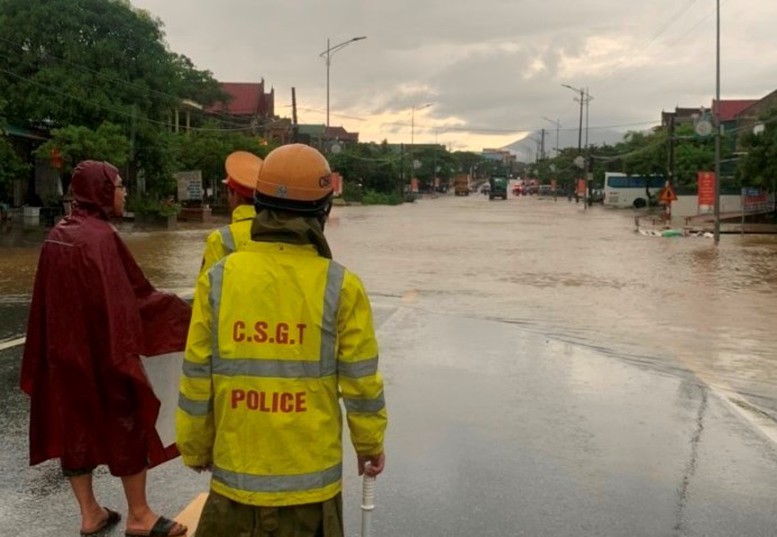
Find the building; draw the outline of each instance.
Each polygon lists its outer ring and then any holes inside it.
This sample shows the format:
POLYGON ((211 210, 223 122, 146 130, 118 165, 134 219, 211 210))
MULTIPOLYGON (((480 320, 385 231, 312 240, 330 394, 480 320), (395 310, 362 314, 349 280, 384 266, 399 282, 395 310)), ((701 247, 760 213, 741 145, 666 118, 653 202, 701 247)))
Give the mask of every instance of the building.
POLYGON ((227 102, 218 102, 206 107, 206 112, 222 116, 222 119, 230 119, 241 122, 261 124, 275 117, 274 106, 274 87, 269 92, 265 92, 265 82, 263 78, 259 83, 237 82, 221 82, 221 89, 231 97, 227 102))
POLYGON ((754 102, 749 106, 740 111, 736 117, 737 128, 739 132, 752 131, 761 118, 770 111, 777 109, 777 89, 761 99, 754 102))

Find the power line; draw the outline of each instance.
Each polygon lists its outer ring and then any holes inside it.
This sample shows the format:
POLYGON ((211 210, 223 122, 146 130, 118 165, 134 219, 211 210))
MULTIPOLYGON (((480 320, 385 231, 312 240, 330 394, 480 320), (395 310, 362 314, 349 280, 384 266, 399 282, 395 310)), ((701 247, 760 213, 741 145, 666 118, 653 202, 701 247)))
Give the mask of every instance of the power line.
MULTIPOLYGON (((110 83, 114 83, 123 87, 129 87, 143 92, 147 92, 168 98, 177 101, 181 101, 182 97, 146 86, 100 71, 93 69, 82 64, 77 63, 47 52, 46 59, 53 59, 65 64, 93 74, 102 79, 110 83)), ((25 52, 25 46, 6 38, 0 37, 0 42, 4 42, 17 48, 25 52)), ((220 112, 212 111, 205 112, 218 117, 227 117, 227 115, 220 112)), ((0 55, 10 60, 12 57, 0 51, 0 55)))

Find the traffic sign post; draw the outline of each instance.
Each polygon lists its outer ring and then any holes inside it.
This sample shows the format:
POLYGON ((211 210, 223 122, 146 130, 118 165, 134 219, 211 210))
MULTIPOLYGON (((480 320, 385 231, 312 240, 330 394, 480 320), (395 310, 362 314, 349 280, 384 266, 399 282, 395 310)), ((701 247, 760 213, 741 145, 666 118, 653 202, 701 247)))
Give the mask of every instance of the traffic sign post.
POLYGON ((670 184, 667 184, 661 191, 659 195, 659 201, 665 204, 666 209, 664 219, 671 224, 671 206, 672 202, 677 201, 677 196, 670 184))

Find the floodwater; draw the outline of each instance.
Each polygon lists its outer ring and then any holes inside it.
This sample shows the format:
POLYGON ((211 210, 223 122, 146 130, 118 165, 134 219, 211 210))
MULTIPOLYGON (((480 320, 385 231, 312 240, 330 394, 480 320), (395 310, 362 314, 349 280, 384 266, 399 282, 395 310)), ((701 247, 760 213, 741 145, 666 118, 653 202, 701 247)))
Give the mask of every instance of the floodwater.
MULTIPOLYGON (((361 276, 372 299, 390 417, 386 445, 388 469, 379 479, 374 537, 414 536, 599 535, 772 535, 777 524, 773 495, 777 489, 777 389, 774 359, 777 280, 777 236, 724 236, 718 248, 707 238, 650 238, 633 233, 633 212, 589 208, 562 200, 460 198, 449 196, 397 207, 336 207, 326 230, 337 259, 361 276)), ((0 247, 0 419, 0 535, 23 533, 35 537, 75 531, 79 519, 56 462, 26 467, 28 399, 18 389, 21 336, 42 232, 27 230, 12 240, 21 246, 0 247)), ((124 224, 123 236, 148 276, 156 286, 191 294, 206 234, 220 222, 168 231, 138 231, 124 224)), ((172 516, 207 487, 208 475, 188 472, 176 460, 151 471, 149 494, 152 505, 172 516)), ((346 528, 350 537, 359 526, 359 487, 353 452, 345 448, 343 477, 346 528)), ((119 486, 102 468, 94 481, 101 501, 114 508, 124 505, 119 486)), ((11 242, 11 235, 0 235, 0 244, 11 242)))
MULTIPOLYGON (((488 201, 484 196, 457 197, 443 196, 397 207, 336 207, 326 230, 336 258, 361 276, 369 292, 376 296, 412 298, 412 308, 515 323, 559 340, 592 347, 615 358, 666 371, 679 369, 692 372, 707 384, 743 395, 749 403, 777 415, 777 329, 777 236, 723 235, 719 247, 708 238, 659 238, 634 234, 633 212, 593 207, 584 212, 582 204, 527 198, 488 201)), ((157 286, 184 292, 192 288, 200 263, 204 237, 217 223, 182 226, 173 231, 134 231, 131 224, 122 225, 123 236, 151 281, 157 286)), ((28 299, 40 245, 33 234, 24 246, 0 248, 0 301, 6 304, 28 299)))

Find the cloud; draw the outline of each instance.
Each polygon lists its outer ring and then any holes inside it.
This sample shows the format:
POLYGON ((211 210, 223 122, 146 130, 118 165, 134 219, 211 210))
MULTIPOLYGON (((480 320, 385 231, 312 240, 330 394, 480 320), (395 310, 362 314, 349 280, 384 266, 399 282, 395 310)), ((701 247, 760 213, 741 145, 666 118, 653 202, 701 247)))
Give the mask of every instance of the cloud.
MULTIPOLYGON (((133 0, 134 5, 148 10, 164 22, 170 48, 193 59, 197 67, 209 69, 222 81, 264 81, 275 89, 277 113, 289 110, 292 86, 296 89, 301 122, 324 123, 326 118, 326 65, 319 53, 352 37, 366 35, 367 39, 348 45, 330 56, 330 114, 333 121, 361 134, 361 140, 388 138, 392 142, 409 142, 412 129, 416 137, 476 150, 484 144, 497 145, 504 137, 512 141, 542 128, 555 128, 542 117, 560 119, 564 129, 577 132, 580 109, 574 93, 561 84, 588 89, 593 97, 588 109, 591 128, 643 129, 648 122, 659 123, 661 110, 710 104, 715 91, 715 7, 701 0, 657 0, 641 3, 605 0, 572 3, 565 0, 481 0, 477 2, 453 2, 438 0, 326 0, 223 0, 217 3, 186 0, 133 0), (435 105, 416 114, 414 130, 410 126, 413 107, 429 102, 435 105)), ((767 0, 749 0, 746 6, 722 2, 722 98, 761 98, 775 89, 772 61, 777 48, 771 26, 777 18, 777 3, 767 0)))

